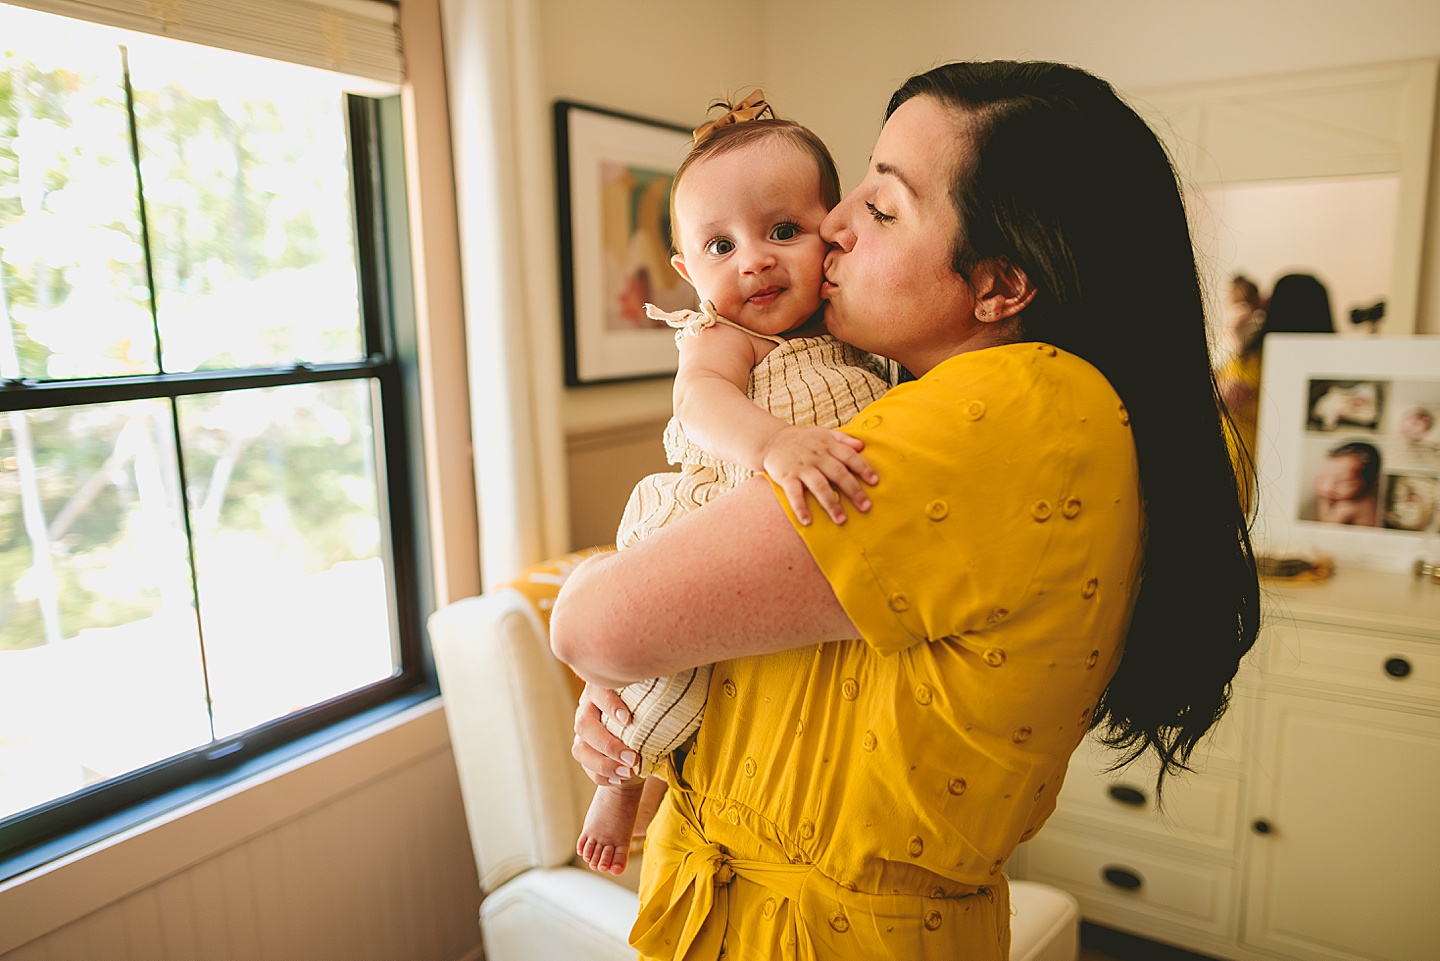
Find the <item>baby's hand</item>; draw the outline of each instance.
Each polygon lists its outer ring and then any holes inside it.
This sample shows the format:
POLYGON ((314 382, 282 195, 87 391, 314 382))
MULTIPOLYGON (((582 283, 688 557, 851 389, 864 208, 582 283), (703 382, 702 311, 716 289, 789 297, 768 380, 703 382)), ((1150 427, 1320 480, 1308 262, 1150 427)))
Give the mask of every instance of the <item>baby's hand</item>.
POLYGON ((812 521, 805 494, 807 489, 836 524, 843 524, 847 519, 838 494, 843 494, 862 512, 868 511, 871 503, 860 482, 874 487, 879 477, 859 453, 865 444, 861 440, 839 431, 813 426, 786 426, 772 437, 766 446, 762 461, 765 472, 783 489, 797 519, 806 526, 812 521))

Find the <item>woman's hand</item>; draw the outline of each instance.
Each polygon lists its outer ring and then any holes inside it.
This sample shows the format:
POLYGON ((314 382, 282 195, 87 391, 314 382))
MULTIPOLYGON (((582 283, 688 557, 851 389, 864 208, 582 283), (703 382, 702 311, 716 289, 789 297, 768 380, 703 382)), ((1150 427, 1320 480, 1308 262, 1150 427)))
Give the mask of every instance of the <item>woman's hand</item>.
POLYGON ((631 721, 630 712, 617 691, 587 683, 580 696, 575 717, 575 738, 572 745, 572 755, 582 766, 591 780, 599 786, 617 786, 634 776, 638 756, 622 740, 611 734, 602 721, 602 716, 614 716, 627 725, 631 721))

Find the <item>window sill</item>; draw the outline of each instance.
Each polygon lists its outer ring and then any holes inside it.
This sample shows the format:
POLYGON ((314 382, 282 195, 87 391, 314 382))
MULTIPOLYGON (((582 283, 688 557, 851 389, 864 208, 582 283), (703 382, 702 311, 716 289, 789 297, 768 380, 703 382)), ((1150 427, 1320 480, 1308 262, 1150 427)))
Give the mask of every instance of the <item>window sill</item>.
POLYGON ((436 753, 449 750, 449 738, 441 698, 431 697, 178 807, 0 883, 0 955, 59 928, 378 779, 436 753))

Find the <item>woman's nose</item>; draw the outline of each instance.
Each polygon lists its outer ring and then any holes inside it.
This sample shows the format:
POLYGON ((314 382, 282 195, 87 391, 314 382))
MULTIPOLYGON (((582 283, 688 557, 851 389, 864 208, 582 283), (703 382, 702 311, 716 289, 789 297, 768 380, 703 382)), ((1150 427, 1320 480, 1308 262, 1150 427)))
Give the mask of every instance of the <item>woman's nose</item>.
POLYGON ((822 222, 819 231, 821 238, 831 245, 848 251, 853 245, 854 235, 850 227, 850 209, 852 205, 850 196, 845 196, 827 215, 822 222))

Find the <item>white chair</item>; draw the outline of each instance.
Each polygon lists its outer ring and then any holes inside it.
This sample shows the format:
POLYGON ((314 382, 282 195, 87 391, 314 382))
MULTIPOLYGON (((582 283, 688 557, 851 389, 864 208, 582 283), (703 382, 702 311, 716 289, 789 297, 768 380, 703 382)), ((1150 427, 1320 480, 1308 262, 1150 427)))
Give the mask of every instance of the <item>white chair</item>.
MULTIPOLYGON (((578 681, 551 655, 548 639, 549 608, 563 580, 588 551, 540 565, 512 583, 444 607, 431 616, 429 625, 483 898, 480 923, 487 961, 570 961, 636 958, 626 940, 637 913, 638 855, 618 880, 591 871, 576 860, 574 846, 594 787, 570 756, 578 681)), ((1012 882, 1012 961, 1077 961, 1079 916, 1075 898, 1049 886, 1017 881, 1012 882)))

